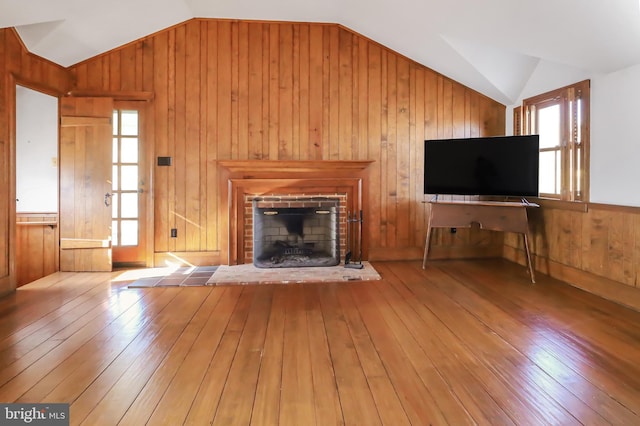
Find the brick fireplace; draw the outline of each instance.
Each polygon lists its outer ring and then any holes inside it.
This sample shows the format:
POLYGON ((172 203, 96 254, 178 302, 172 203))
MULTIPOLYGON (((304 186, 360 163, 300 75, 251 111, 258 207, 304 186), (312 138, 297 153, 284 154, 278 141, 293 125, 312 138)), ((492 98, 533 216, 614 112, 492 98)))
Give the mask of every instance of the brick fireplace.
MULTIPOLYGON (((260 197, 265 198, 279 197, 287 199, 334 198, 339 200, 339 237, 340 259, 343 259, 346 233, 346 212, 362 210, 364 203, 368 196, 367 187, 367 168, 372 161, 315 161, 229 160, 220 162, 220 193, 229 210, 228 237, 228 265, 253 263, 253 200, 260 197)), ((363 258, 367 259, 367 222, 363 224, 362 242, 363 258)))

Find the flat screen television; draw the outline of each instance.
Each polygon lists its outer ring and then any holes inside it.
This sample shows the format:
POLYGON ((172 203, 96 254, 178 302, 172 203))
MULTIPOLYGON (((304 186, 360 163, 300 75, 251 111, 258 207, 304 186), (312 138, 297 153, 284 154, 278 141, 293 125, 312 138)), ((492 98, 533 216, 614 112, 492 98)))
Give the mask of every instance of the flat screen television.
POLYGON ((482 195, 487 196, 524 197, 539 195, 539 135, 524 135, 522 136, 508 136, 437 140, 426 140, 424 154, 424 194, 482 195))

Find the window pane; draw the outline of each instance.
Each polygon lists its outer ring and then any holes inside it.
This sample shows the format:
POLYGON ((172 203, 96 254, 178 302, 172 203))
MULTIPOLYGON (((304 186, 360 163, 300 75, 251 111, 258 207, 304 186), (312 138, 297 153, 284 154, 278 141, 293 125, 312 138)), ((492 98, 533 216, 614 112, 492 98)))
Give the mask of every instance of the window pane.
POLYGON ((581 172, 582 174, 581 152, 581 148, 579 147, 577 148, 576 149, 576 166, 575 170, 576 176, 575 182, 576 188, 575 187, 576 194, 581 196, 582 194, 582 186, 581 188, 582 179, 581 172))
POLYGON ((113 138, 113 158, 112 162, 115 163, 119 162, 118 161, 118 154, 119 156, 118 149, 118 138, 113 138))
POLYGON ((121 223, 121 241, 120 245, 125 246, 134 246, 138 244, 138 220, 122 220, 121 223))
POLYGON ((118 221, 114 220, 113 222, 112 220, 112 244, 113 246, 117 246, 118 244, 118 221))
POLYGON ((118 189, 119 182, 118 179, 118 167, 119 166, 116 165, 112 166, 112 187, 113 191, 117 191, 118 189))
POLYGON ((112 119, 113 125, 113 135, 118 135, 118 113, 119 112, 115 111, 113 113, 113 121, 112 119))
POLYGON ((111 198, 112 202, 112 217, 113 219, 117 219, 118 217, 118 207, 119 201, 118 203, 119 194, 117 193, 113 193, 111 198))
POLYGON ((552 105, 548 107, 538 109, 538 133, 540 136, 540 149, 546 148, 559 147, 560 143, 561 128, 560 127, 560 105, 552 105))
POLYGON ((557 194, 561 194, 562 186, 561 182, 562 168, 561 154, 559 150, 558 152, 557 150, 555 159, 556 163, 556 171, 555 180, 556 178, 555 187, 556 189, 555 193, 557 194))
POLYGON ((138 193, 121 193, 121 218, 138 218, 138 193))
POLYGON ((138 136, 138 111, 122 111, 121 114, 122 123, 121 130, 121 135, 130 136, 138 136))
POLYGON ((120 170, 121 172, 121 190, 138 190, 138 166, 132 166, 126 165, 128 166, 121 166, 120 170))
POLYGON ((578 143, 582 143, 582 128, 581 124, 583 121, 582 105, 582 101, 583 100, 579 99, 576 102, 576 126, 575 131, 576 137, 574 142, 578 143))
POLYGON ((122 153, 121 154, 121 163, 138 163, 138 138, 123 138, 121 142, 122 153))
POLYGON ((557 159, 560 151, 546 151, 540 153, 540 162, 539 166, 540 170, 539 177, 539 191, 542 193, 553 194, 557 194, 556 183, 560 179, 555 175, 560 172, 557 167, 560 163, 557 159))

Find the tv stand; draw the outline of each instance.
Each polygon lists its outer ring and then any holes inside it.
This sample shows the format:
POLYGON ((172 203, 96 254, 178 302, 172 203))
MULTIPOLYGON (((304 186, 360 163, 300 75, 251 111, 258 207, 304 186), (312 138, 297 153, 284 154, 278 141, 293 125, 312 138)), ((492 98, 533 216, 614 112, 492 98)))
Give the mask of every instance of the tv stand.
POLYGON ((433 200, 429 202, 431 209, 426 236, 423 260, 423 269, 426 267, 432 228, 470 228, 474 223, 478 223, 481 229, 497 231, 518 233, 523 235, 528 268, 532 283, 535 283, 534 271, 531 259, 528 237, 528 223, 527 208, 540 207, 536 204, 527 202, 464 201, 441 201, 433 200))

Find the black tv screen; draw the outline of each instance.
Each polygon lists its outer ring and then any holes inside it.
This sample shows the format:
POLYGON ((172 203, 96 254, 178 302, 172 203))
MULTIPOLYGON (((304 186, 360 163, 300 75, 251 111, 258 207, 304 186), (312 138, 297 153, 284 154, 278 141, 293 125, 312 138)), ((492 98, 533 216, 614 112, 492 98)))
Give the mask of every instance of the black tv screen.
POLYGON ((424 194, 484 195, 491 196, 515 196, 519 197, 538 196, 539 174, 539 135, 524 135, 522 136, 508 136, 437 140, 426 140, 424 154, 424 194))

